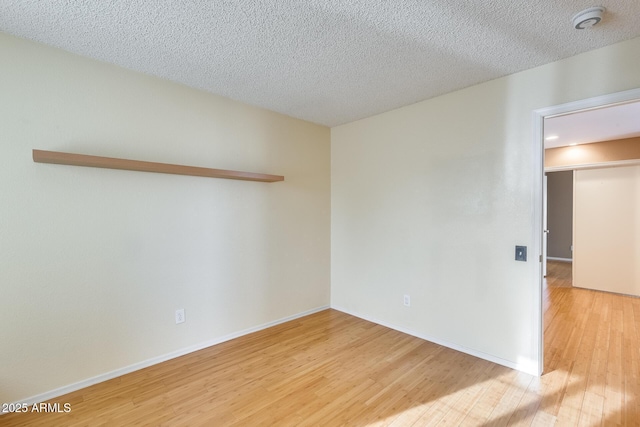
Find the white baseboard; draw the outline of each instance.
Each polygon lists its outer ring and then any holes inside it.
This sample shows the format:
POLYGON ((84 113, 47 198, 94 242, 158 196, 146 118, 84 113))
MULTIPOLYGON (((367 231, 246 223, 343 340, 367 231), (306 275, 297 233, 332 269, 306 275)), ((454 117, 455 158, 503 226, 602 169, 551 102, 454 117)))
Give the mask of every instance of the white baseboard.
POLYGON ((547 256, 547 260, 556 261, 572 263, 572 259, 571 258, 567 258, 551 257, 547 256))
POLYGON ((389 328, 427 341, 476 357, 532 375, 539 376, 537 361, 530 360, 515 362, 501 358, 496 356, 472 349, 453 343, 423 334, 395 325, 355 313, 338 306, 332 304, 331 308, 342 312, 389 328))
MULTIPOLYGON (((55 398, 81 389, 102 382, 175 358, 218 344, 246 335, 293 320, 330 308, 330 306, 326 305, 289 316, 217 338, 169 353, 149 359, 99 375, 65 386, 43 393, 33 396, 15 403, 30 405, 47 401, 55 398)), ((4 413, 0 412, 0 416, 4 413)))

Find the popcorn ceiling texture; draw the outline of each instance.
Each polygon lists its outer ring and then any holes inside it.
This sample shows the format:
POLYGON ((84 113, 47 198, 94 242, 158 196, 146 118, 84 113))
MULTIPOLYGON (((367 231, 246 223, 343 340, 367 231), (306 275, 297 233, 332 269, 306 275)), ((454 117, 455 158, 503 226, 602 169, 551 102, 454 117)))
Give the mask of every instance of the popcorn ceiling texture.
POLYGON ((608 8, 602 23, 590 30, 573 30, 570 20, 574 14, 595 4, 590 0, 536 0, 521 2, 506 0, 469 1, 451 0, 248 0, 226 1, 194 0, 1 0, 0 5, 0 31, 52 45, 78 54, 175 81, 233 99, 327 126, 335 126, 370 116, 472 85, 621 41, 639 36, 640 0, 607 0, 595 2, 608 8))

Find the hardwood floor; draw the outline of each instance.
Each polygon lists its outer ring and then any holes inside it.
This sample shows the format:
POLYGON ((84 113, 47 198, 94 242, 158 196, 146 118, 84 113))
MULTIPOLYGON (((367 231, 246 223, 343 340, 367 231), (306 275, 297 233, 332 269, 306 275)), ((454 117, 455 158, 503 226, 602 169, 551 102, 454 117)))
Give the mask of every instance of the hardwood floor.
POLYGON ((421 426, 444 425, 487 426, 517 425, 528 426, 593 426, 640 425, 640 299, 570 287, 570 275, 562 263, 551 263, 545 289, 545 374, 538 378, 454 351, 333 310, 328 310, 172 360, 54 399, 52 403, 71 403, 71 413, 19 413, 0 416, 1 426, 31 425, 56 426, 110 425, 225 426, 421 426))

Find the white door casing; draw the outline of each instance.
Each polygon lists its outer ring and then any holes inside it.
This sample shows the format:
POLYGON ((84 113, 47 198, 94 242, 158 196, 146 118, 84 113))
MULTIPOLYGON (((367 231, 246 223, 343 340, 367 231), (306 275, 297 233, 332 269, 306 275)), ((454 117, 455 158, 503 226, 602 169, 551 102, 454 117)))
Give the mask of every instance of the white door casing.
POLYGON ((549 107, 533 110, 533 143, 532 147, 534 151, 533 190, 533 226, 531 239, 532 243, 531 254, 540 256, 540 267, 537 282, 538 289, 536 303, 538 307, 537 318, 538 332, 538 374, 542 375, 544 364, 543 357, 544 353, 543 320, 543 251, 543 236, 545 228, 543 211, 544 197, 544 119, 555 116, 583 110, 598 108, 609 105, 640 100, 640 88, 609 94, 549 107))

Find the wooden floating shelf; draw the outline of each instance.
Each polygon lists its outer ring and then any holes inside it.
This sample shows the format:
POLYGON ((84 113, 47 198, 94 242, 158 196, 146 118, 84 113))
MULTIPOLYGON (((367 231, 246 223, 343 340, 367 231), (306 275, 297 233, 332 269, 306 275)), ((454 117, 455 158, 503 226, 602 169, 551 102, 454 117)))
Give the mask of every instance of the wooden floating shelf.
POLYGON ((137 171, 206 177, 265 182, 271 182, 284 181, 284 176, 228 170, 161 163, 115 158, 59 152, 33 149, 33 162, 91 167, 137 171))

